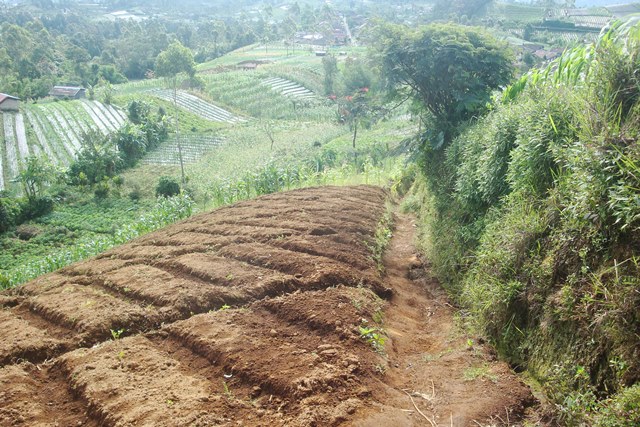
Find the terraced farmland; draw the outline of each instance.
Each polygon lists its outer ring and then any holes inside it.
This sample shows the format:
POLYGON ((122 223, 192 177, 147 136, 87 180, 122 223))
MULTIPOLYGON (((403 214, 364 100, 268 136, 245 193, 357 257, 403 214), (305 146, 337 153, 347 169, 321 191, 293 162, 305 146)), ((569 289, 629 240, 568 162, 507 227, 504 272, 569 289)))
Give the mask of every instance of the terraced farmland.
POLYGON ((545 10, 543 7, 521 3, 495 3, 492 7, 491 15, 503 17, 508 20, 523 22, 540 22, 544 18, 545 10))
POLYGON ((245 112, 252 117, 276 119, 288 119, 306 121, 328 121, 334 118, 335 112, 311 91, 296 83, 283 78, 270 76, 267 74, 242 71, 231 71, 222 73, 203 75, 203 79, 207 85, 207 90, 211 97, 239 111, 245 112))
MULTIPOLYGON (((244 120, 224 109, 203 100, 196 96, 183 91, 178 91, 176 98, 177 105, 203 118, 214 121, 225 123, 237 123, 244 120)), ((166 89, 155 89, 148 92, 161 99, 173 102, 173 91, 166 89)))
MULTIPOLYGON (((206 153, 222 144, 224 141, 223 137, 212 135, 193 135, 187 134, 181 136, 180 142, 181 142, 182 155, 184 163, 195 163, 206 153)), ((177 140, 174 138, 163 143, 152 151, 148 152, 142 160, 142 164, 171 165, 179 165, 179 157, 177 140)))
POLYGON ((0 136, 2 149, 0 159, 0 190, 8 188, 9 184, 20 172, 22 163, 30 154, 43 155, 55 164, 67 166, 74 157, 81 144, 82 135, 91 130, 96 130, 106 135, 118 129, 125 124, 126 117, 125 113, 111 105, 107 106, 97 101, 81 100, 83 101, 64 101, 52 103, 27 105, 23 108, 24 114, 7 112, 2 114, 3 131, 0 136))
POLYGON ((5 189, 9 182, 17 177, 20 171, 20 162, 24 160, 29 154, 29 148, 26 142, 26 137, 23 118, 20 113, 12 113, 6 112, 2 114, 2 121, 3 131, 1 135, 2 139, 2 156, 0 156, 0 190, 5 189))
POLYGON ((368 252, 384 208, 385 193, 377 187, 315 188, 271 195, 200 215, 139 239, 89 260, 42 277, 0 296, 0 365, 1 419, 9 425, 218 425, 243 420, 243 425, 332 425, 349 419, 372 398, 368 386, 381 359, 361 337, 358 326, 374 320, 383 303, 377 295, 389 295, 368 252))
POLYGON ((288 97, 299 99, 312 99, 315 97, 314 93, 303 86, 285 79, 277 77, 272 77, 262 81, 262 84, 270 87, 274 90, 288 97))

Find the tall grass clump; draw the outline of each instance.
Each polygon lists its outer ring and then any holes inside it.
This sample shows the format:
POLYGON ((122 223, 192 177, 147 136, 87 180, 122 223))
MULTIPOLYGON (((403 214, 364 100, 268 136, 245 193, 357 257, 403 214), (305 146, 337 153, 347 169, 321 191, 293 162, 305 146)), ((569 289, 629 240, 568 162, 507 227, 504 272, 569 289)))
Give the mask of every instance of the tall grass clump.
POLYGON ((640 26, 614 26, 592 45, 568 51, 545 69, 532 71, 495 98, 490 113, 459 129, 459 136, 439 150, 423 147, 421 164, 424 175, 415 182, 410 196, 422 219, 419 242, 446 288, 465 310, 470 324, 492 341, 500 353, 517 367, 528 370, 543 386, 555 408, 554 418, 565 425, 638 425, 640 421, 638 382, 640 375, 640 245, 640 148, 637 140, 640 129, 640 26))

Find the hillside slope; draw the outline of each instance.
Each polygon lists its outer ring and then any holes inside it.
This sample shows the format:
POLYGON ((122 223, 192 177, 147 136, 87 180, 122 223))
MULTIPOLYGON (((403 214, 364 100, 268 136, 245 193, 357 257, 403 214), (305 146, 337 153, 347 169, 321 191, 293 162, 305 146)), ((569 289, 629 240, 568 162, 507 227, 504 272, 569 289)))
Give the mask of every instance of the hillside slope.
POLYGON ((423 410, 433 413, 427 405, 443 402, 443 417, 454 417, 465 425, 476 419, 489 422, 496 413, 518 418, 531 399, 527 388, 477 343, 470 352, 462 335, 456 335, 451 314, 442 303, 428 295, 422 283, 406 280, 413 228, 405 221, 393 247, 406 248, 385 261, 394 271, 386 278, 380 274, 371 251, 389 238, 389 211, 385 207, 386 193, 380 188, 363 186, 312 188, 271 195, 202 214, 133 241, 90 260, 73 265, 0 295, 0 386, 0 425, 151 425, 166 426, 231 424, 305 426, 374 423, 382 416, 409 425, 424 425, 398 381, 409 380, 423 410), (431 359, 441 378, 411 380, 431 359), (412 326, 394 330, 417 308, 412 326), (418 396, 428 387, 434 388, 430 403, 418 396), (440 361, 440 348, 453 347, 440 361), (470 407, 465 403, 476 399, 483 404, 470 407), (380 297, 391 298, 392 308, 380 297))

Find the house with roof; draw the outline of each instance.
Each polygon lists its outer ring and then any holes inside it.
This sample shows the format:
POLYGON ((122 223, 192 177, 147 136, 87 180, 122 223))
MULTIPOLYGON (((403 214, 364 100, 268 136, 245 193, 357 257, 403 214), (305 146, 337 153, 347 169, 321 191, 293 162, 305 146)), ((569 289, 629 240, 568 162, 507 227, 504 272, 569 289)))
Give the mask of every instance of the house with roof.
POLYGON ((19 110, 19 103, 20 99, 17 97, 2 93, 0 93, 0 111, 15 111, 19 110))
POLYGON ((49 95, 55 98, 62 99, 81 99, 86 97, 86 89, 81 87, 67 86, 54 86, 52 90, 49 93, 49 95))

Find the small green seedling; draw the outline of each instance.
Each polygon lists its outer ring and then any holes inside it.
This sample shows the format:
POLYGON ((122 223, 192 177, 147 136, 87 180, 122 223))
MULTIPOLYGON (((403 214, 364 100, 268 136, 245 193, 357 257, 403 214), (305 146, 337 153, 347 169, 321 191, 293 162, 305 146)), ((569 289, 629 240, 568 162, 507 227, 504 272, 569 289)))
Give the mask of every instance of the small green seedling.
POLYGON ((222 382, 224 393, 227 397, 227 398, 231 399, 233 396, 226 381, 222 381, 222 382))
POLYGON ((386 341, 386 337, 383 336, 382 332, 379 328, 375 327, 359 326, 360 337, 372 346, 376 352, 380 353, 384 353, 384 345, 386 341))
POLYGON ((114 340, 118 340, 122 334, 126 330, 123 328, 120 329, 116 330, 111 329, 110 331, 113 339, 114 340))
POLYGON ((229 305, 225 304, 223 305, 219 308, 219 311, 222 311, 227 310, 231 308, 229 305))
POLYGON ((382 325, 384 322, 384 316, 382 311, 380 310, 378 310, 373 314, 372 319, 375 323, 382 325))

